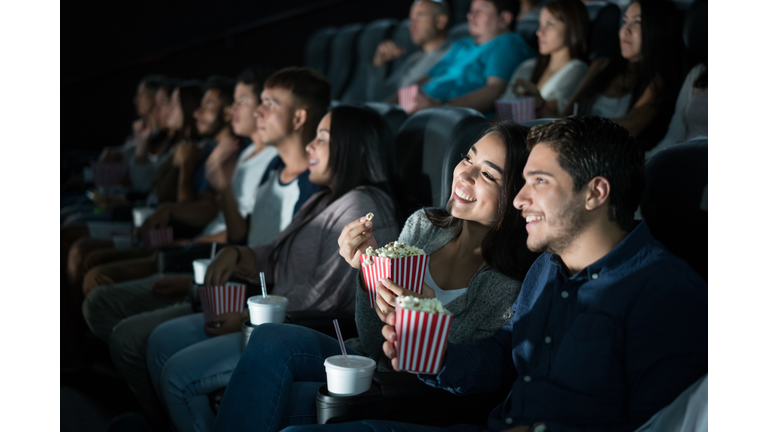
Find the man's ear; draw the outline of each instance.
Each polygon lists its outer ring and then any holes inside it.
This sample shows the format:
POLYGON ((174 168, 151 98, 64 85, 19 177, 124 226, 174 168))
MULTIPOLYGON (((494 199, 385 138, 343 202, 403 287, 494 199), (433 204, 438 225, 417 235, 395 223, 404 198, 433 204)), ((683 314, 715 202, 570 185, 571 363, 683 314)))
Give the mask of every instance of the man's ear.
POLYGON ((306 107, 295 110, 294 115, 292 122, 293 130, 299 132, 306 123, 307 119, 307 111, 306 107))
POLYGON ((234 109, 232 105, 225 107, 223 111, 222 118, 225 123, 228 124, 231 122, 233 114, 233 109, 234 109))
POLYGON ((504 10, 506 11, 502 11, 500 15, 501 19, 504 24, 503 29, 509 29, 511 24, 512 23, 514 19, 514 15, 509 11, 504 10))
POLYGON ((610 189, 610 184, 605 177, 598 176, 594 178, 586 185, 585 208, 588 211, 592 211, 600 207, 609 202, 610 189))

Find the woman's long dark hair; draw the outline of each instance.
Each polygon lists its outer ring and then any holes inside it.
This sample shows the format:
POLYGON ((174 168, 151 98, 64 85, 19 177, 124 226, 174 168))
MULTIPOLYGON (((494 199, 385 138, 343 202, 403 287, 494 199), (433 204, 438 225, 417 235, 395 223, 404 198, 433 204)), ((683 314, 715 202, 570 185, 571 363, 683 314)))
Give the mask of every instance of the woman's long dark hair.
MULTIPOLYGON (((631 3, 639 3, 641 10, 641 27, 642 35, 641 58, 637 78, 631 91, 632 95, 630 106, 634 106, 647 87, 651 86, 655 94, 658 112, 652 123, 636 138, 647 145, 655 145, 664 135, 674 110, 676 100, 682 81, 682 63, 683 43, 678 9, 669 0, 636 0, 631 3)), ((587 114, 594 99, 615 77, 625 72, 629 64, 628 60, 620 56, 610 59, 608 66, 595 77, 579 102, 579 114, 587 114)))
MULTIPOLYGON (((332 188, 324 192, 328 196, 314 200, 314 207, 309 209, 309 214, 316 215, 337 199, 359 186, 368 186, 378 188, 389 196, 394 204, 394 208, 380 200, 376 194, 369 194, 382 216, 381 220, 397 221, 398 227, 402 225, 400 207, 394 197, 391 184, 394 154, 393 134, 382 116, 370 108, 347 105, 339 105, 329 111, 331 119, 328 168, 332 174, 331 178, 332 188)), ((275 248, 271 258, 275 259, 279 250, 287 241, 289 247, 298 231, 313 219, 310 217, 294 228, 291 234, 285 237, 275 248)))
POLYGON ((198 133, 195 120, 193 116, 194 111, 200 106, 202 95, 202 82, 195 80, 183 81, 175 88, 179 90, 179 97, 183 114, 183 124, 181 129, 177 135, 178 140, 187 140, 194 141, 198 139, 198 133))
MULTIPOLYGON (((571 59, 579 59, 584 60, 587 55, 588 46, 587 41, 587 32, 590 24, 587 8, 581 0, 555 0, 543 6, 556 18, 566 24, 566 35, 565 42, 568 48, 571 59)), ((544 56, 539 53, 537 56, 537 61, 532 76, 531 82, 537 84, 547 67, 551 59, 551 55, 544 56)))
MULTIPOLYGON (((539 254, 529 251, 526 245, 527 233, 520 211, 515 208, 513 202, 515 197, 524 184, 523 171, 529 153, 526 146, 526 138, 530 128, 510 121, 501 121, 490 126, 485 130, 482 136, 494 133, 499 135, 506 148, 506 155, 497 219, 482 241, 482 252, 485 263, 491 268, 511 278, 522 281, 531 266, 539 254)), ((434 226, 443 227, 460 225, 462 220, 452 216, 444 209, 429 209, 425 213, 434 226)))

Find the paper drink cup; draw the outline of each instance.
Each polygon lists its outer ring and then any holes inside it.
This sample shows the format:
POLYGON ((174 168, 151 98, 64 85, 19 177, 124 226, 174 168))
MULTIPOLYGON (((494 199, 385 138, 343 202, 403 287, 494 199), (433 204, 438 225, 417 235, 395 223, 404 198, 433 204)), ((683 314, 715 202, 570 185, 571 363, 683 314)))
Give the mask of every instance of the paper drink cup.
POLYGON ((169 244, 173 242, 173 227, 165 227, 163 228, 153 229, 148 232, 147 244, 149 248, 157 248, 169 244))
POLYGON ((533 120, 536 118, 535 113, 536 108, 535 103, 535 98, 531 97, 521 97, 523 98, 501 99, 495 101, 495 104, 497 115, 500 119, 507 120, 512 120, 517 123, 521 123, 533 120))
POLYGON ((407 114, 411 114, 413 112, 415 105, 415 97, 418 93, 419 85, 412 85, 407 87, 398 89, 398 102, 399 104, 407 114))
POLYGON ((229 282, 225 285, 221 286, 216 286, 200 287, 198 292, 203 309, 205 321, 210 322, 213 317, 228 313, 236 312, 241 313, 244 308, 246 292, 246 285, 229 282))
POLYGON ((155 209, 150 207, 137 207, 132 209, 134 227, 139 228, 143 225, 146 220, 155 212, 155 209))
POLYGON ((398 369, 406 371, 429 374, 436 374, 440 370, 451 324, 453 319, 451 315, 426 312, 404 309, 396 304, 396 320, 395 327, 397 338, 395 345, 398 369))
POLYGON ((265 298, 261 295, 249 297, 247 302, 250 315, 250 320, 253 325, 258 325, 266 323, 282 323, 285 321, 287 308, 289 302, 287 298, 281 296, 269 295, 265 298))
POLYGON ((89 236, 96 239, 113 240, 113 236, 118 235, 131 235, 132 227, 130 223, 116 222, 87 222, 87 226, 89 231, 89 236))
POLYGON ((197 259, 192 262, 193 267, 194 277, 195 283, 199 285, 204 285, 205 276, 207 269, 211 262, 211 259, 197 259))
POLYGON ((354 396, 365 392, 370 389, 373 374, 376 368, 376 362, 368 357, 353 355, 348 355, 346 360, 342 354, 327 358, 324 363, 327 377, 327 386, 330 394, 336 396, 354 396))
POLYGON ((369 259, 374 262, 371 265, 361 265, 366 286, 369 296, 369 306, 375 307, 376 287, 380 279, 385 277, 390 279, 395 283, 400 286, 421 295, 428 258, 428 254, 417 255, 398 258, 385 258, 361 254, 360 258, 362 263, 369 259))

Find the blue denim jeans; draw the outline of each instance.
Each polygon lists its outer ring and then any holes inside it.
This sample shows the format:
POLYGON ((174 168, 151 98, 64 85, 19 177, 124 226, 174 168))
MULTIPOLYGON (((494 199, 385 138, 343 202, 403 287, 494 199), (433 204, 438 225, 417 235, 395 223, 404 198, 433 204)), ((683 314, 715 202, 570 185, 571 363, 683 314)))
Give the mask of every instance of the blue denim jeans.
MULTIPOLYGON (((241 431, 277 431, 290 425, 306 425, 316 423, 316 392, 326 381, 324 362, 327 357, 342 354, 338 341, 311 329, 289 324, 263 324, 254 329, 248 344, 232 376, 222 400, 213 430, 230 432, 241 431)), ((361 355, 354 350, 347 348, 348 354, 361 355)))
POLYGON ((158 326, 150 336, 147 349, 147 364, 154 387, 167 409, 174 424, 179 431, 209 431, 213 429, 215 417, 209 403, 208 394, 226 386, 237 364, 241 354, 241 332, 214 337, 208 336, 203 329, 204 319, 202 312, 169 320, 158 326))

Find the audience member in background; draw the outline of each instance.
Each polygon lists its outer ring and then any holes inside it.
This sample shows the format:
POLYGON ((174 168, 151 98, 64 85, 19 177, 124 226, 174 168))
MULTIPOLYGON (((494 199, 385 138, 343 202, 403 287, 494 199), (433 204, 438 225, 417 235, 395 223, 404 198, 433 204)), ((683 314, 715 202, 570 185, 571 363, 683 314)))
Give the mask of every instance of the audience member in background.
POLYGON ((681 30, 676 7, 669 0, 637 0, 630 4, 625 11, 619 35, 621 43, 621 58, 599 59, 592 62, 587 73, 561 115, 566 116, 574 113, 574 103, 578 103, 577 112, 582 115, 590 114, 612 119, 628 129, 630 133, 637 138, 646 150, 658 143, 665 133, 674 109, 676 96, 679 90, 681 81, 681 56, 683 49, 681 30))
POLYGON ((525 60, 533 56, 533 51, 517 33, 512 32, 520 5, 519 0, 473 0, 467 17, 470 36, 454 42, 447 55, 428 72, 430 79, 415 98, 415 111, 443 105, 472 108, 485 113, 493 112, 494 102, 505 90, 509 79, 516 68, 525 60))
POLYGON ((376 87, 375 99, 397 103, 397 89, 419 83, 427 77, 427 72, 446 55, 451 45, 446 38, 449 21, 450 11, 445 1, 417 0, 411 5, 409 28, 411 40, 420 50, 411 54, 398 68, 392 71, 388 77, 384 79, 388 67, 388 63, 404 54, 406 49, 397 46, 392 40, 385 40, 378 45, 373 61, 373 69, 369 75, 370 82, 369 86, 376 87))
MULTIPOLYGON (((455 343, 465 343, 487 338, 508 321, 523 277, 537 256, 526 249, 525 224, 511 201, 523 184, 522 172, 527 156, 525 145, 526 127, 508 122, 493 126, 469 149, 466 158, 455 167, 453 180, 455 192, 442 209, 419 210, 410 217, 399 237, 399 242, 423 248, 430 256, 422 297, 438 298, 455 317, 448 338, 455 343), (475 197, 475 201, 466 201, 455 193, 475 197)), ((216 421, 216 429, 223 431, 255 430, 275 431, 292 424, 308 424, 316 422, 316 396, 318 388, 325 383, 324 358, 340 354, 339 342, 308 328, 281 324, 262 324, 255 329, 224 396, 216 421)), ((365 355, 379 361, 380 370, 388 370, 388 360, 381 352, 383 319, 393 309, 395 295, 416 295, 386 279, 379 286, 375 309, 369 306, 367 290, 357 277, 355 318, 360 337, 346 341, 348 351, 356 355, 365 355)), ((376 247, 385 243, 387 239, 372 235, 371 230, 379 225, 378 214, 374 220, 356 219, 346 226, 338 239, 338 252, 359 275, 360 255, 369 246, 376 247)))
POLYGON ((520 0, 520 9, 518 13, 515 18, 516 21, 531 20, 538 20, 540 12, 542 8, 539 4, 541 0, 520 0))
MULTIPOLYGON (((571 117, 532 128, 528 136, 530 153, 524 170, 525 184, 513 201, 526 221, 528 249, 543 252, 526 275, 510 321, 491 338, 462 345, 449 342, 441 369, 437 375, 418 375, 424 382, 456 394, 473 394, 510 389, 506 400, 491 411, 486 426, 456 425, 449 430, 456 431, 634 431, 707 373, 707 285, 689 266, 653 239, 645 223, 632 220, 644 187, 643 151, 625 129, 606 119, 586 116, 571 117)), ((441 429, 386 421, 365 421, 345 424, 292 427, 283 431, 388 431, 431 432, 441 429)), ((384 353, 394 360, 394 313, 382 331, 387 341, 383 346, 384 353)))
MULTIPOLYGON (((289 215, 321 188, 316 185, 299 187, 299 178, 308 178, 309 156, 304 148, 312 139, 318 124, 330 103, 330 83, 318 73, 305 68, 288 68, 277 72, 268 78, 261 94, 261 103, 256 111, 258 137, 263 144, 277 148, 280 164, 270 163, 274 167, 263 176, 267 180, 258 189, 250 224, 258 223, 253 213, 263 212, 262 220, 283 218, 275 216, 287 210, 289 215), (277 201, 277 206, 269 201, 277 201)), ((83 304, 83 314, 87 323, 96 336, 109 342, 113 362, 139 401, 150 423, 158 426, 167 422, 162 406, 153 388, 147 368, 146 357, 147 340, 156 326, 168 320, 193 313, 189 300, 185 299, 186 290, 178 291, 180 284, 163 280, 160 275, 156 275, 116 284, 98 286, 88 294, 83 304)), ((272 241, 279 232, 280 225, 276 223, 272 236, 261 243, 249 245, 254 246, 272 241)), ((146 427, 146 420, 141 416, 133 416, 120 421, 141 421, 146 427)), ((170 276, 187 276, 186 283, 188 288, 191 278, 189 274, 174 274, 170 276)), ((266 237, 267 231, 261 229, 260 234, 266 237)), ((83 288, 88 284, 90 271, 83 288)))
MULTIPOLYGON (((218 196, 218 203, 211 200, 202 200, 187 202, 168 203, 160 206, 142 227, 146 234, 150 229, 170 225, 191 227, 199 232, 191 239, 182 238, 175 241, 173 246, 182 247, 192 243, 227 243, 227 217, 248 217, 254 207, 257 186, 264 175, 267 166, 277 153, 276 149, 264 146, 259 138, 254 115, 265 76, 258 76, 250 69, 238 78, 234 93, 235 101, 232 107, 232 127, 236 136, 253 139, 253 143, 248 145, 241 139, 226 137, 217 145, 205 163, 207 178, 218 196)), ((157 269, 156 256, 147 256, 127 261, 113 262, 109 255, 98 251, 87 256, 85 269, 88 273, 83 284, 83 290, 86 294, 97 286, 106 285, 147 277, 155 273, 157 269)), ((164 279, 166 290, 185 294, 191 280, 186 277, 164 279)))
POLYGON ((708 101, 707 64, 699 64, 690 70, 680 90, 675 107, 675 112, 670 122, 665 136, 656 147, 646 153, 646 160, 665 148, 701 136, 708 136, 708 101))
MULTIPOLYGON (((375 233, 386 241, 394 240, 398 227, 395 206, 391 198, 392 134, 383 118, 373 110, 349 106, 339 106, 331 110, 318 125, 316 139, 307 146, 310 157, 310 181, 329 188, 314 195, 295 216, 291 224, 271 243, 251 249, 240 247, 238 253, 226 247, 209 267, 209 285, 222 285, 236 268, 257 283, 259 271, 265 271, 268 280, 274 281, 271 293, 288 297, 290 310, 319 310, 351 313, 354 304, 356 272, 339 256, 337 239, 342 234, 346 221, 370 211, 381 217, 375 233)), ((168 409, 175 427, 180 431, 211 431, 215 418, 206 394, 226 386, 241 354, 241 323, 249 316, 235 313, 214 318, 222 324, 217 329, 205 323, 203 313, 170 320, 159 326, 150 337, 147 350, 147 361, 154 385, 168 409)))
POLYGON ((144 123, 150 132, 157 131, 155 96, 157 91, 162 85, 167 78, 161 75, 148 75, 139 82, 133 101, 138 119, 133 122, 133 134, 126 138, 125 142, 122 146, 106 147, 99 157, 99 161, 115 163, 123 161, 132 155, 135 146, 136 130, 136 122, 144 123))
POLYGON ((537 58, 527 60, 520 65, 514 73, 502 98, 513 98, 517 96, 528 96, 536 98, 536 117, 541 118, 556 117, 563 109, 588 69, 588 65, 583 60, 587 54, 587 33, 589 26, 587 10, 581 0, 556 0, 546 4, 541 10, 539 17, 539 27, 536 33, 538 37, 539 53, 537 58))

